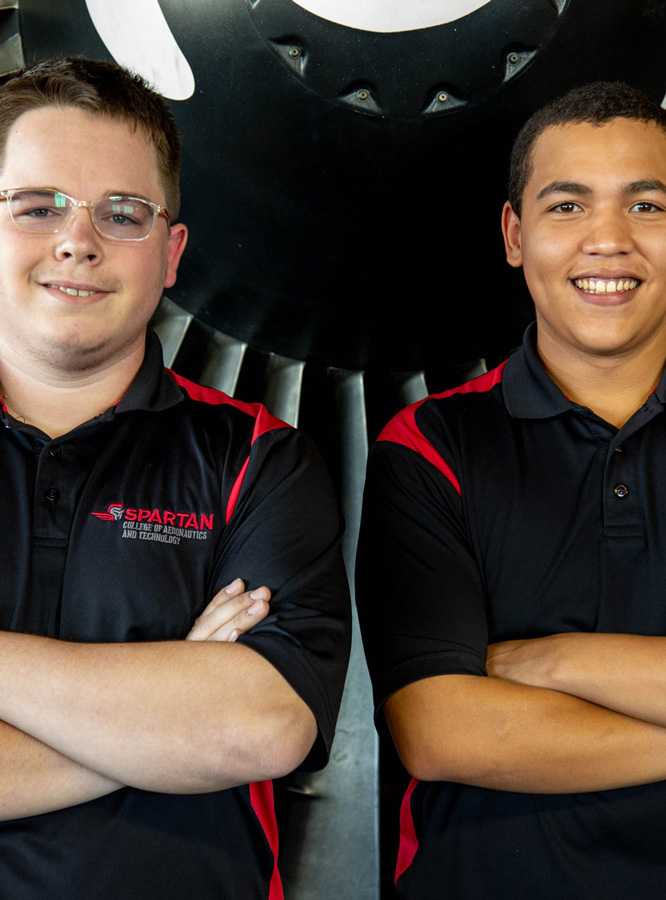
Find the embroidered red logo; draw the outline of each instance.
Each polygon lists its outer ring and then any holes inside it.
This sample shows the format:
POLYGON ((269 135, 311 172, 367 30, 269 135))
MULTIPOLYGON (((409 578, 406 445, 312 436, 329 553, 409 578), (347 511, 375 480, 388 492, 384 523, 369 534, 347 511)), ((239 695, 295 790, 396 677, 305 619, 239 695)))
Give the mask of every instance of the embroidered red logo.
POLYGON ((215 513, 208 514, 189 511, 179 511, 160 508, 134 507, 126 507, 122 502, 109 503, 104 511, 93 511, 90 515, 102 521, 122 523, 122 537, 126 539, 136 539, 175 544, 179 544, 183 539, 200 541, 208 539, 208 535, 214 528, 215 513))
POLYGON ((107 507, 105 512, 93 512, 90 514, 102 520, 109 521, 117 521, 121 520, 124 509, 123 503, 110 503, 107 507))

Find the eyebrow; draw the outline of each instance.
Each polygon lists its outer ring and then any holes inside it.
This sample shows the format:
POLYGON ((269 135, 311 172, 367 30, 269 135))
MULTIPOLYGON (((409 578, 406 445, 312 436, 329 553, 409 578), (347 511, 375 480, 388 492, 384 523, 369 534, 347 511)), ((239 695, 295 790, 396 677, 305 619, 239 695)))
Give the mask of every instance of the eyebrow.
MULTIPOLYGON (((553 181, 540 190, 537 196, 538 201, 549 195, 562 193, 583 196, 591 194, 593 190, 588 186, 577 182, 569 181, 553 181)), ((666 194, 666 184, 659 179, 642 179, 625 184, 622 188, 622 192, 629 195, 632 195, 645 192, 660 192, 666 194)))
POLYGON ((645 180, 638 180, 625 185, 624 192, 628 194, 633 194, 645 192, 656 191, 666 194, 666 184, 659 179, 647 179, 645 180))
POLYGON ((540 190, 537 196, 537 201, 551 194, 562 193, 571 194, 580 196, 587 195, 592 193, 592 189, 589 187, 580 183, 568 181, 553 181, 540 190))

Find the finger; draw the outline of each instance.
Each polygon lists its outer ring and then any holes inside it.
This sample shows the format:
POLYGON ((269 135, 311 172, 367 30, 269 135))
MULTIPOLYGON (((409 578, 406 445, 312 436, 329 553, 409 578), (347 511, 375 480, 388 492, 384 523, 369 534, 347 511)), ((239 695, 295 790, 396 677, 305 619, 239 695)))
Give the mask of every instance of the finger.
POLYGON ((204 610, 200 616, 204 616, 221 605, 227 602, 230 597, 235 597, 239 596, 245 592, 245 585, 242 579, 236 577, 236 579, 216 593, 204 610))
POLYGON ((238 621, 236 627, 240 627, 244 632, 255 623, 257 615, 261 614, 261 619, 266 615, 267 605, 271 595, 267 587, 263 586, 250 592, 245 592, 235 597, 229 597, 218 602, 216 606, 210 609, 195 620, 193 627, 186 638, 192 640, 206 640, 219 629, 228 626, 223 639, 227 639, 233 627, 230 623, 238 621), (246 617, 238 619, 239 613, 248 612, 246 617))
POLYGON ((270 606, 268 601, 264 600, 257 600, 248 608, 242 611, 232 620, 226 623, 207 636, 204 640, 215 641, 232 642, 236 640, 243 634, 247 632, 265 618, 268 613, 270 606))

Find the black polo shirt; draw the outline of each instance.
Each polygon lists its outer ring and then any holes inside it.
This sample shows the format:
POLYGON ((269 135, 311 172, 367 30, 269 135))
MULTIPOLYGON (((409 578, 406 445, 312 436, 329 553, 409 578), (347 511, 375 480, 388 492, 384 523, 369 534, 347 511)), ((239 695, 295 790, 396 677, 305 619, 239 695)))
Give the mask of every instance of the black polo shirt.
MULTIPOLYGON (((319 456, 304 436, 271 416, 263 406, 233 400, 218 391, 200 387, 165 371, 157 336, 149 335, 144 363, 126 395, 114 408, 56 440, 13 420, 4 409, 0 431, 0 519, 4 536, 0 546, 0 628, 78 642, 125 642, 182 639, 215 592, 239 576, 252 588, 266 583, 273 592, 269 616, 239 640, 271 661, 313 711, 320 731, 308 763, 323 766, 331 744, 344 678, 349 639, 347 586, 339 548, 339 523, 335 499, 319 456)), ((0 896, 17 900, 140 900, 191 897, 201 900, 279 900, 283 894, 276 865, 277 836, 270 781, 204 795, 170 795, 125 788, 100 799, 57 812, 0 823, 0 896)))
MULTIPOLYGON (((408 407, 387 425, 370 455, 360 553, 359 611, 378 710, 390 694, 418 679, 447 674, 484 675, 487 643, 573 631, 666 635, 666 377, 647 402, 620 430, 567 399, 547 375, 536 352, 532 327, 521 348, 501 367, 466 384, 408 407)), ((451 783, 411 782, 401 809, 401 841, 396 873, 400 896, 422 900, 482 900, 531 897, 545 900, 654 898, 666 889, 666 783, 574 795, 538 795, 495 791, 451 783)))

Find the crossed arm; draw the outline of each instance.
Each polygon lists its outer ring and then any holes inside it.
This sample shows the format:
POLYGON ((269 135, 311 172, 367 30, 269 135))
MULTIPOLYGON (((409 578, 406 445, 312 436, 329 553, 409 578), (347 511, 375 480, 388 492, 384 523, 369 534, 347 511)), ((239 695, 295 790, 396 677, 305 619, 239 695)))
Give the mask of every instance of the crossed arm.
POLYGON ((488 677, 447 675, 417 681, 394 694, 386 703, 386 717, 397 748, 409 772, 422 780, 450 780, 503 790, 545 793, 563 793, 601 790, 653 782, 666 777, 666 638, 616 634, 572 633, 537 639, 505 642, 489 646, 487 658, 488 677))
MULTIPOLYGON (((666 638, 611 634, 584 633, 496 644, 488 648, 485 674, 451 674, 419 678, 390 693, 384 705, 385 717, 404 766, 417 779, 452 781, 501 790, 536 793, 571 793, 617 788, 666 779, 666 638)), ((386 443, 376 446, 368 471, 359 571, 359 610, 373 670, 378 672, 380 691, 388 693, 396 672, 409 672, 414 660, 454 648, 483 648, 487 634, 484 592, 476 559, 470 549, 460 498, 436 469, 408 448, 386 443), (376 616, 377 598, 381 598, 381 614, 376 616)), ((476 654, 471 672, 481 671, 476 654)))
POLYGON ((78 644, 0 631, 0 820, 48 812, 93 799, 127 785, 147 790, 176 793, 206 792, 282 775, 296 767, 308 753, 317 732, 312 712, 271 664, 249 648, 236 644, 234 639, 266 615, 270 593, 266 587, 248 593, 238 579, 213 599, 184 641, 137 644, 78 644))

